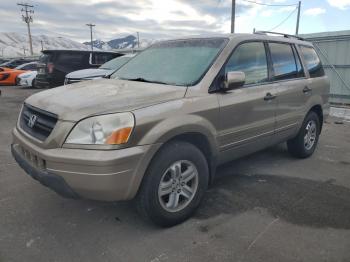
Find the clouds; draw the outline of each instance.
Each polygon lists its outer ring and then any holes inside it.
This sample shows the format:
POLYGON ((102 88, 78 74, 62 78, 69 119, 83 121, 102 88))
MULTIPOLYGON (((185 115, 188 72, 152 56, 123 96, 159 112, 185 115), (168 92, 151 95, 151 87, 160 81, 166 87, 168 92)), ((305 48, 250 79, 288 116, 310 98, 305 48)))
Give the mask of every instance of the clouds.
POLYGON ((308 9, 303 12, 305 15, 314 16, 316 16, 326 13, 326 9, 317 7, 318 8, 312 8, 308 9))
MULTIPOLYGON (((35 8, 34 21, 32 28, 33 34, 44 34, 52 36, 64 36, 81 42, 89 39, 89 29, 85 24, 90 22, 96 24, 94 31, 94 39, 109 40, 118 36, 140 33, 140 38, 165 38, 196 34, 219 33, 230 33, 231 0, 104 0, 28 0, 30 4, 34 4, 35 8)), ((269 7, 255 4, 242 0, 236 0, 236 32, 251 32, 255 28, 263 30, 272 28, 283 20, 295 7, 291 6, 285 7, 269 7)), ((0 6, 0 31, 26 33, 26 28, 21 19, 20 9, 15 2, 2 0, 0 6)), ((350 0, 317 0, 324 6, 313 7, 311 1, 303 1, 303 14, 311 18, 317 15, 323 14, 328 2, 335 7, 344 9, 350 5, 350 0)), ((277 30, 292 34, 296 17, 294 15, 277 30)), ((297 1, 291 0, 257 0, 257 2, 264 3, 293 4, 297 1)))
POLYGON ((350 7, 350 0, 327 0, 330 5, 332 6, 343 10, 346 9, 350 7))

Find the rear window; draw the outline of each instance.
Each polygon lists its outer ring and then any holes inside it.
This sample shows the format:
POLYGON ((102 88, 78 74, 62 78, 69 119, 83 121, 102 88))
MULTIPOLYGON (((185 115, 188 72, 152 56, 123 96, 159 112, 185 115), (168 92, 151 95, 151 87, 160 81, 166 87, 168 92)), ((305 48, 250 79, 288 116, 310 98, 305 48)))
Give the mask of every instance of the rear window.
POLYGON ((274 76, 274 80, 284 80, 293 79, 299 77, 301 73, 301 66, 297 56, 295 57, 291 44, 273 43, 269 43, 270 52, 273 66, 274 76))
POLYGON ((310 77, 313 78, 317 77, 321 77, 325 75, 324 70, 322 66, 321 60, 319 58, 314 48, 310 47, 301 46, 301 51, 307 68, 310 74, 310 77))

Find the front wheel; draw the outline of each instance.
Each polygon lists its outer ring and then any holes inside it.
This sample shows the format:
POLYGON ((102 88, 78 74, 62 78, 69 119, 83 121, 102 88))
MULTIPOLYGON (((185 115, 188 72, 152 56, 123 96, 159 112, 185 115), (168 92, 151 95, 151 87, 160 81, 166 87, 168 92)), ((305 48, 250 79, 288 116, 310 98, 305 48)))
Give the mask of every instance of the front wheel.
POLYGON ((320 121, 318 116, 314 111, 309 112, 304 121, 302 126, 299 131, 296 137, 292 139, 287 141, 288 151, 294 156, 300 158, 306 158, 312 155, 317 145, 319 137, 320 129, 320 121))
POLYGON ((167 144, 159 151, 152 161, 147 171, 136 200, 138 209, 141 214, 156 224, 162 226, 172 226, 182 222, 191 216, 199 204, 208 186, 209 174, 208 164, 202 152, 196 147, 190 143, 179 141, 175 141, 167 144))

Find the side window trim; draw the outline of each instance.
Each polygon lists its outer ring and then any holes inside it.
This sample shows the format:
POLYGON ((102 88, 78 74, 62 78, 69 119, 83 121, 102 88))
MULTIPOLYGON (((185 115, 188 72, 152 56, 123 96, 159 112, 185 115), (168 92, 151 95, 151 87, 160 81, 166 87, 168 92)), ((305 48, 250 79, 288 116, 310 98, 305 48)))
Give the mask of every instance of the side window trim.
POLYGON ((268 41, 264 41, 264 44, 266 56, 268 71, 268 81, 265 83, 269 83, 273 82, 274 71, 273 66, 271 54, 270 49, 268 43, 268 41))
POLYGON ((246 40, 241 42, 240 42, 235 46, 231 52, 227 57, 224 63, 219 71, 215 77, 208 90, 209 93, 216 92, 219 88, 219 78, 224 74, 225 68, 228 62, 232 55, 240 45, 247 43, 254 43, 256 42, 263 43, 265 47, 265 51, 266 55, 268 71, 268 81, 266 82, 254 84, 245 85, 240 88, 244 88, 251 87, 261 85, 265 85, 277 83, 290 81, 301 80, 309 78, 309 73, 306 69, 303 57, 301 55, 299 46, 310 47, 306 45, 297 44, 286 42, 275 40, 246 40), (298 55, 302 66, 304 71, 304 75, 305 76, 291 79, 279 80, 274 80, 274 73, 269 43, 274 43, 289 44, 294 52, 293 45, 298 55))
POLYGON ((305 67, 302 60, 301 56, 298 50, 297 49, 295 44, 292 44, 292 48, 294 56, 294 58, 297 66, 297 61, 299 61, 302 71, 304 74, 304 76, 297 77, 299 78, 303 78, 303 77, 305 78, 306 76, 305 67))

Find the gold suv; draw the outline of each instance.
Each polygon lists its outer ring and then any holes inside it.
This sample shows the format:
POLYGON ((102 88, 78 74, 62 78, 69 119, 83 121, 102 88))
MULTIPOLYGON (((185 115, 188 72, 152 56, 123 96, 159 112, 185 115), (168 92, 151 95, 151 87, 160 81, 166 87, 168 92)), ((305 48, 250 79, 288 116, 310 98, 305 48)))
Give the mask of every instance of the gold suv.
POLYGON ((31 96, 24 102, 17 125, 13 131, 12 153, 19 165, 32 177, 65 197, 112 201, 136 198, 139 211, 158 225, 169 226, 182 222, 190 216, 199 204, 210 182, 214 179, 216 167, 223 163, 279 143, 287 141, 290 154, 304 159, 311 155, 316 147, 324 118, 328 115, 329 82, 312 44, 291 36, 271 36, 260 33, 188 38, 158 42, 136 56, 113 74, 111 78, 78 83, 41 92, 31 96))

